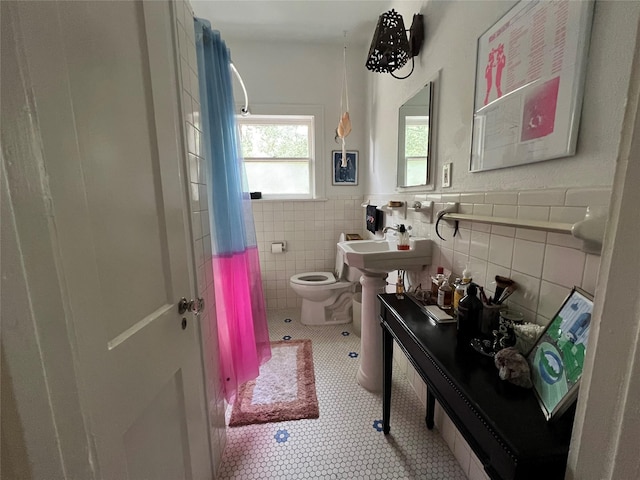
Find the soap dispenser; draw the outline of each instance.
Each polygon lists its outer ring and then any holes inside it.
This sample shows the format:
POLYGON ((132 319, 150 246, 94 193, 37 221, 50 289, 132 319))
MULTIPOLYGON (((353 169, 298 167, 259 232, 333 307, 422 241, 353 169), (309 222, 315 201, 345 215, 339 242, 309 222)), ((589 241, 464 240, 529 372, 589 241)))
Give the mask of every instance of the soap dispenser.
POLYGON ((399 250, 410 250, 409 239, 409 234, 404 225, 405 224, 400 224, 397 231, 397 239, 398 237, 397 248, 399 250))

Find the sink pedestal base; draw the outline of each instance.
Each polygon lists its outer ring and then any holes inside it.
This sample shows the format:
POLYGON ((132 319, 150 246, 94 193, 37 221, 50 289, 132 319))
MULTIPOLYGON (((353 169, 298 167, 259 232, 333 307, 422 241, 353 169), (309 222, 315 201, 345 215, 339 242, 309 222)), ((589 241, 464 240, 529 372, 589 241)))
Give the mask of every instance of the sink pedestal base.
POLYGON ((382 331, 379 320, 380 305, 376 297, 380 293, 384 293, 386 284, 386 273, 374 274, 368 273, 362 275, 360 282, 362 286, 362 305, 360 366, 356 377, 359 385, 371 392, 381 392, 383 381, 382 370, 383 366, 382 345, 382 331))

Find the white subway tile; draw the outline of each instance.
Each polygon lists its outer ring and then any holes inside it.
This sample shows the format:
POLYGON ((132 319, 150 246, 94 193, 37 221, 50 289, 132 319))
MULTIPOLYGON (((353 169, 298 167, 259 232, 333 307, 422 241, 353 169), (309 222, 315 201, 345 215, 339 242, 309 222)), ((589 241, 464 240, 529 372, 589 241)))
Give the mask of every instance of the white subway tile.
POLYGON ((482 464, 472 452, 469 468, 468 480, 490 480, 490 477, 485 473, 484 468, 482 464))
POLYGON ((537 310, 538 314, 546 319, 552 319, 572 289, 564 287, 563 286, 551 283, 543 280, 540 287, 540 296, 537 310))
POLYGON ((479 285, 485 286, 487 282, 487 268, 488 264, 485 260, 481 260, 471 257, 469 260, 469 268, 471 272, 473 281, 479 285))
POLYGON ((493 216, 498 217, 512 218, 516 218, 518 213, 518 208, 514 205, 494 205, 493 210, 493 216))
POLYGON ((210 235, 210 221, 208 211, 204 211, 201 216, 202 226, 202 232, 203 236, 210 235))
MULTIPOLYGON (((473 213, 475 215, 488 216, 492 216, 493 212, 493 204, 474 204, 473 213)), ((476 222, 472 222, 472 230, 481 232, 490 233, 491 231, 491 225, 476 222)))
POLYGON ((513 252, 514 238, 496 235, 491 235, 489 249, 489 262, 497 264, 507 268, 511 267, 513 252))
POLYGON ((485 194, 483 193, 464 193, 460 194, 460 202, 463 203, 484 203, 485 199, 485 194))
POLYGON ((442 194, 441 197, 441 202, 445 203, 454 202, 458 203, 462 200, 460 200, 460 195, 461 194, 458 193, 454 194, 442 194))
POLYGON ((462 469, 465 473, 465 475, 468 474, 470 459, 470 448, 468 444, 460 432, 456 432, 455 441, 454 451, 454 455, 458 461, 462 469))
POLYGON ((566 191, 563 189, 557 189, 553 190, 547 189, 539 190, 523 191, 518 193, 518 204, 521 205, 564 205, 566 191))
POLYGON ((551 245, 547 245, 545 251, 545 257, 542 278, 547 281, 565 286, 570 288, 581 284, 585 262, 585 253, 575 249, 551 245))
POLYGON ((453 283, 456 277, 462 278, 462 273, 467 265, 469 264, 469 256, 463 253, 454 251, 453 263, 452 272, 451 278, 449 279, 450 283, 453 283))
POLYGON ((202 228, 201 213, 199 212, 193 212, 192 215, 192 229, 194 241, 202 237, 202 228))
POLYGON ((491 227, 491 231, 492 235, 498 235, 508 237, 515 237, 515 233, 516 229, 514 227, 510 227, 497 225, 492 225, 491 227))
POLYGON ((551 222, 555 222, 574 223, 584 220, 586 212, 586 207, 551 207, 550 212, 550 216, 549 218, 551 222))
POLYGON ((458 213, 467 214, 472 214, 473 210, 474 204, 470 203, 460 203, 458 207, 458 213))
POLYGON ((200 212, 200 186, 196 183, 189 183, 189 189, 190 193, 189 198, 191 201, 191 212, 200 212))
POLYGON ((475 203, 477 204, 474 204, 473 214, 477 215, 488 216, 492 216, 493 214, 493 207, 495 207, 491 204, 475 203))
POLYGON ((549 218, 550 207, 546 206, 519 206, 517 210, 517 218, 520 219, 534 220, 547 221, 549 218))
POLYGON ((583 242, 579 239, 574 237, 570 234, 564 234, 552 232, 547 232, 547 244, 561 246, 565 247, 578 249, 582 248, 583 242))
POLYGON ((541 277, 545 248, 544 244, 518 239, 516 239, 514 245, 514 249, 512 265, 512 269, 532 276, 540 278, 541 277))
POLYGON ((485 195, 485 201, 487 204, 502 205, 518 205, 518 194, 515 192, 486 192, 485 195))
POLYGON ((593 295, 596 293, 597 280, 601 259, 601 257, 597 255, 587 254, 586 256, 585 267, 581 287, 582 288, 593 295))
POLYGON ((535 277, 516 272, 512 272, 511 277, 516 283, 518 288, 509 298, 509 302, 517 305, 529 310, 534 311, 538 308, 540 285, 541 282, 539 277, 535 277))
POLYGON ((194 243, 194 257, 195 255, 196 265, 198 266, 202 265, 204 262, 204 258, 203 239, 197 239, 194 243))
POLYGON ((452 452, 455 447, 455 442, 457 430, 455 426, 446 413, 444 413, 442 421, 443 428, 442 429, 442 436, 452 452))
POLYGON ((495 282, 495 277, 498 275, 506 277, 510 277, 510 269, 493 263, 487 263, 487 269, 486 282, 484 286, 487 297, 492 296, 495 292, 496 285, 495 282))
POLYGON ((485 260, 488 260, 489 248, 490 234, 476 231, 472 231, 470 242, 470 255, 477 258, 485 260))
POLYGON ((565 202, 565 206, 607 206, 610 204, 611 190, 609 187, 602 187, 598 188, 585 188, 571 189, 567 190, 565 202))
POLYGON ((520 239, 541 243, 545 243, 547 238, 547 232, 528 229, 522 228, 516 228, 515 238, 520 239))
POLYGON ((441 266, 447 271, 451 271, 453 266, 453 250, 448 248, 442 248, 441 246, 440 253, 440 259, 439 266, 441 266))
POLYGON ((470 242, 471 230, 464 229, 460 229, 456 235, 453 239, 454 241, 453 246, 455 251, 463 253, 468 255, 470 242))

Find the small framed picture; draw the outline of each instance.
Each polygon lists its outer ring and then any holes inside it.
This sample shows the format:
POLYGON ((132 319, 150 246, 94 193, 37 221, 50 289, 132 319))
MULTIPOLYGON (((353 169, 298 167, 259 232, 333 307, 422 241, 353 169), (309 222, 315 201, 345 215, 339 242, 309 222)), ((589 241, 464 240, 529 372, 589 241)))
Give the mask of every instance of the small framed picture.
POLYGON ((577 398, 578 389, 583 370, 585 356, 588 342, 593 304, 592 296, 575 286, 527 356, 535 394, 547 420, 552 420, 569 408, 577 398))
POLYGON ((443 165, 442 176, 442 187, 451 187, 451 175, 452 163, 447 163, 443 165))
POLYGON ((358 185, 358 151, 346 151, 346 161, 342 161, 342 150, 332 151, 333 167, 332 174, 332 185, 346 185, 353 186, 358 185))

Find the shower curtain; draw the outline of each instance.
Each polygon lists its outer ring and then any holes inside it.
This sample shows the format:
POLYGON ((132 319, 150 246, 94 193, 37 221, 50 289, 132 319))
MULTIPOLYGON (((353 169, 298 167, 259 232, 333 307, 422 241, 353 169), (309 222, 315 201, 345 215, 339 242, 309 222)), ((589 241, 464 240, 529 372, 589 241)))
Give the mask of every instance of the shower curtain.
POLYGON ((235 119, 229 52, 218 31, 212 30, 209 21, 194 18, 195 25, 204 151, 206 160, 209 191, 209 205, 216 309, 217 325, 220 366, 226 400, 231 404, 240 385, 259 376, 259 366, 270 358, 271 353, 254 223, 235 119))

